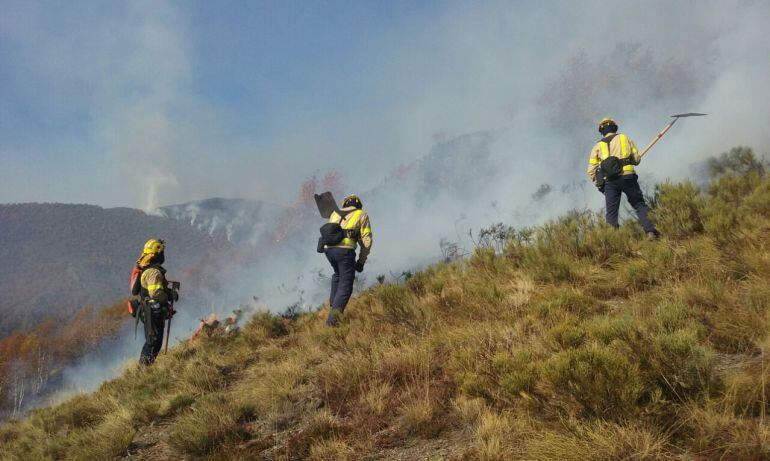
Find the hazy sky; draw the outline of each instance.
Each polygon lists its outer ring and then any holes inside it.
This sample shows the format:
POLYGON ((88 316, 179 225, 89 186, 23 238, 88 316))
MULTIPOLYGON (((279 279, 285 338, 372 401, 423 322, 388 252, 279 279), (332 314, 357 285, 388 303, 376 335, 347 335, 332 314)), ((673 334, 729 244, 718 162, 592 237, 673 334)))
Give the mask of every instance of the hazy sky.
MULTIPOLYGON (((759 131, 757 120, 767 115, 768 3, 763 1, 610 2, 605 2, 443 1, 165 1, 161 0, 49 2, 0 0, 0 202, 79 202, 143 208, 215 196, 263 199, 280 203, 290 202, 301 179, 329 169, 339 169, 358 191, 377 182, 393 168, 427 154, 438 136, 501 128, 524 116, 523 109, 544 92, 544 84, 560 79, 574 56, 604 56, 621 42, 639 43, 662 63, 672 59, 693 74, 702 70, 710 105, 721 104, 736 93, 738 107, 756 107, 749 129, 741 124, 731 132, 757 138, 759 147, 767 147, 767 130, 759 131), (718 75, 708 63, 728 66, 735 62, 736 76, 728 68, 718 75)), ((621 114, 645 127, 645 137, 663 114, 680 110, 704 110, 708 107, 667 107, 658 101, 659 111, 621 114)), ((595 141, 594 113, 584 120, 586 141, 575 148, 583 159, 585 147, 595 141)))

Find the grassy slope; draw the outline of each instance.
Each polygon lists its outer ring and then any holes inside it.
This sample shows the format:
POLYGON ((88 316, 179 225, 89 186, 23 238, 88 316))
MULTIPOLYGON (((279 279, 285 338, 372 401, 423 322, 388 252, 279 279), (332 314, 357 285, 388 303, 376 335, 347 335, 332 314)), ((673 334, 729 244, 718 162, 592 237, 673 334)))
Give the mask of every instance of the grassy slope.
POLYGON ((615 232, 593 215, 576 213, 538 229, 511 234, 503 252, 480 248, 469 260, 433 267, 400 285, 380 285, 353 299, 341 329, 324 329, 322 317, 309 314, 292 323, 266 314, 256 316, 236 338, 213 338, 194 345, 182 344, 147 371, 132 366, 94 394, 76 397, 56 407, 34 411, 27 420, 0 428, 0 459, 108 459, 133 455, 130 459, 482 459, 580 460, 589 459, 769 459, 770 431, 766 418, 770 317, 770 181, 763 174, 727 175, 702 192, 690 184, 660 186, 654 214, 666 239, 647 243, 633 222, 615 232))

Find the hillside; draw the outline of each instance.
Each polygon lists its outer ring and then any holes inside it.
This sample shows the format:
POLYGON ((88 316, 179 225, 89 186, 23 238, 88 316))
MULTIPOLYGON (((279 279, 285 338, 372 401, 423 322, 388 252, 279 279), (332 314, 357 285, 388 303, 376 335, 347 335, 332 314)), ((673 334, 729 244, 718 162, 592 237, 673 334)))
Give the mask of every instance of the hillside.
POLYGON ((0 304, 0 338, 12 331, 30 329, 47 317, 64 317, 87 305, 100 306, 113 303, 125 297, 130 268, 148 237, 157 236, 168 240, 169 270, 174 273, 199 263, 207 256, 229 247, 230 243, 221 237, 213 237, 178 220, 148 215, 138 210, 123 208, 106 209, 90 205, 46 204, 22 204, 0 205, 0 259, 5 262, 0 268, 0 290, 3 294, 0 304))
POLYGON ((658 185, 652 214, 665 238, 647 242, 636 224, 629 221, 618 230, 608 228, 596 214, 575 212, 538 228, 517 230, 497 225, 470 258, 429 268, 400 284, 375 285, 352 300, 340 329, 324 328, 322 311, 290 320, 268 314, 257 314, 238 335, 181 344, 146 371, 131 364, 122 376, 103 385, 95 394, 74 397, 58 406, 32 411, 27 419, 0 427, 0 458, 12 460, 40 459, 395 460, 757 460, 770 458, 770 426, 767 421, 770 336, 770 179, 745 148, 711 163, 716 178, 702 189, 691 183, 658 185))

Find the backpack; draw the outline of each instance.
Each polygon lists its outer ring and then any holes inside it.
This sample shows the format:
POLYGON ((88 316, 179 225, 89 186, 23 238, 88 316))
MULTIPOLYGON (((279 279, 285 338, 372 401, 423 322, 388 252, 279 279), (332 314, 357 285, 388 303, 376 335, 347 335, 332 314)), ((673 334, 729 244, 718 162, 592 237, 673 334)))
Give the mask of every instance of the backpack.
POLYGON ((327 223, 320 227, 321 240, 325 245, 332 246, 340 244, 345 237, 345 233, 340 224, 338 223, 327 223))
MULTIPOLYGON (((623 167, 631 164, 630 158, 622 159, 611 155, 600 162, 599 172, 601 176, 605 181, 609 180, 613 180, 621 176, 623 172, 623 167)), ((607 145, 608 153, 610 148, 610 143, 617 134, 612 134, 600 140, 600 142, 604 142, 607 145)))
POLYGON ((323 252, 324 246, 334 246, 338 245, 346 238, 354 238, 358 230, 346 230, 342 228, 341 223, 349 214, 356 210, 348 211, 341 215, 340 221, 336 223, 331 222, 323 224, 319 230, 321 235, 318 244, 318 251, 323 252))
POLYGON ((603 160, 600 164, 600 168, 605 180, 612 180, 622 175, 624 163, 621 159, 610 155, 607 159, 603 160))
POLYGON ((128 299, 127 304, 129 314, 136 317, 138 311, 141 304, 140 300, 138 298, 141 292, 141 277, 143 270, 139 265, 134 265, 130 280, 130 290, 131 298, 128 299))

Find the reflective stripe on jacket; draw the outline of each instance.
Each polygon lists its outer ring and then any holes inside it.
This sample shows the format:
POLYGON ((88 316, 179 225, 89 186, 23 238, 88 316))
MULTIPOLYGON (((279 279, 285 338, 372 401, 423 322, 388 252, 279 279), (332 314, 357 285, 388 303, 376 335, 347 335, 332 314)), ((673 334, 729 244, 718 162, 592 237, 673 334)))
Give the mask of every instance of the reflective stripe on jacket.
POLYGON ((612 138, 608 144, 601 141, 595 144, 589 156, 589 163, 587 172, 590 179, 595 182, 596 172, 602 160, 612 156, 622 159, 629 158, 631 164, 623 166, 623 175, 630 175, 635 174, 634 165, 639 164, 639 160, 638 150, 633 142, 626 135, 621 133, 612 138))
POLYGON ((141 286, 149 295, 153 299, 163 302, 167 301, 166 284, 166 280, 161 270, 152 266, 147 268, 142 272, 141 281, 141 286))
POLYGON ((368 215, 365 211, 356 209, 352 207, 342 208, 342 211, 350 211, 342 221, 339 214, 334 211, 329 219, 329 223, 339 223, 343 230, 348 231, 358 231, 356 235, 344 238, 340 244, 330 247, 345 248, 355 250, 359 243, 361 248, 358 259, 361 262, 365 262, 372 245, 372 233, 370 221, 368 215))

